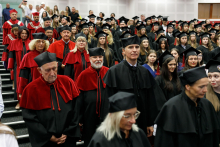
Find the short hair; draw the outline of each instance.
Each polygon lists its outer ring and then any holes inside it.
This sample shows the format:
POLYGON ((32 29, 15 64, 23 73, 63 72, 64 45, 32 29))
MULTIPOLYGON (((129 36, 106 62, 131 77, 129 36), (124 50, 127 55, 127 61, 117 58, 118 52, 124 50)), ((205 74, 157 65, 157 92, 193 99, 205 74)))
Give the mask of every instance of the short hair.
POLYGON ((141 16, 146 16, 143 14, 141 14, 141 16))
POLYGON ((74 7, 73 7, 71 8, 76 8, 74 7))
POLYGON ((27 28, 23 29, 18 31, 18 39, 22 39, 21 38, 20 36, 24 29, 27 33, 27 40, 29 37, 29 32, 27 28))
POLYGON ((90 14, 90 11, 94 11, 93 10, 89 10, 89 12, 90 14))
POLYGON ((36 5, 36 7, 39 7, 39 5, 36 5))

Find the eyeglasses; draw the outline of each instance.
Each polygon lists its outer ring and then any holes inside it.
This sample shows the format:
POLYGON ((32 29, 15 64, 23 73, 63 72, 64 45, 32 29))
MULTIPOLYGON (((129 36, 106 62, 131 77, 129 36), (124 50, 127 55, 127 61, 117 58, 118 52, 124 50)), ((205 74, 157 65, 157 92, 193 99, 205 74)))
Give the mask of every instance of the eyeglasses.
POLYGON ((122 116, 128 121, 130 121, 132 118, 132 116, 136 119, 135 120, 139 118, 137 117, 139 117, 141 112, 139 111, 137 111, 134 115, 129 115, 131 114, 125 115, 122 116))
POLYGON ((43 40, 37 40, 37 43, 45 43, 45 41, 43 40))

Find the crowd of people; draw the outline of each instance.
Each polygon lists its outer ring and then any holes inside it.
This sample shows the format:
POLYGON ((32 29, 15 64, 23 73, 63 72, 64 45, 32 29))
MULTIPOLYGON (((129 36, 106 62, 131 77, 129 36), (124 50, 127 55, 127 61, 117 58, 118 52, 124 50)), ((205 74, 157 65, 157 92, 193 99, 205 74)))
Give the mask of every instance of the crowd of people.
POLYGON ((19 6, 25 14, 23 23, 17 19, 17 13, 15 9, 10 10, 10 19, 3 24, 3 42, 5 46, 2 58, 6 69, 10 70, 11 78, 14 82, 14 98, 19 101, 15 109, 22 109, 22 115, 28 129, 31 144, 35 147, 76 146, 77 141, 84 140, 84 146, 93 147, 103 146, 108 147, 116 146, 129 147, 133 146, 148 147, 152 146, 159 147, 174 147, 178 146, 197 147, 219 147, 220 111, 220 34, 219 22, 212 26, 209 19, 199 22, 198 18, 188 21, 168 21, 169 16, 150 16, 146 18, 142 15, 129 19, 122 16, 117 20, 113 12, 109 18, 105 18, 102 12, 96 17, 91 9, 87 18, 81 18, 74 7, 66 7, 66 11, 59 13, 58 6, 54 6, 54 10, 48 9, 43 1, 38 10, 30 13, 27 6, 27 1, 23 1, 19 6), (25 16, 28 10, 29 17, 25 16))

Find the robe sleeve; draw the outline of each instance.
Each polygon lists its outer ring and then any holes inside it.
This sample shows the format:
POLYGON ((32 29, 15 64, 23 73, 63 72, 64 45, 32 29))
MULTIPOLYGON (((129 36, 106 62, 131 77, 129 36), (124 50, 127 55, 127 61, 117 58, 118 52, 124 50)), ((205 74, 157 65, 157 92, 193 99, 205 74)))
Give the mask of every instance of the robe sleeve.
POLYGON ((139 128, 139 133, 141 137, 141 139, 144 145, 144 147, 151 147, 150 143, 146 135, 143 130, 139 128))
POLYGON ((60 71, 64 70, 61 68, 62 63, 62 59, 58 58, 56 58, 58 63, 58 73, 63 73, 60 71))
POLYGON ((84 113, 83 100, 84 92, 80 90, 80 92, 79 96, 76 101, 76 106, 78 107, 79 113, 79 123, 83 124, 83 111, 84 113))
POLYGON ((9 45, 8 44, 4 46, 4 48, 2 56, 1 61, 6 61, 7 63, 8 59, 8 55, 9 51, 7 48, 9 45))
POLYGON ((20 82, 19 80, 18 93, 21 94, 22 94, 22 93, 24 89, 28 84, 30 80, 29 80, 31 73, 31 69, 27 68, 23 69, 21 69, 20 72, 19 78, 20 82))
POLYGON ((37 110, 23 109, 22 111, 22 115, 26 125, 27 125, 28 130, 29 134, 30 141, 32 145, 32 146, 37 147, 41 147, 47 143, 49 141, 52 136, 52 134, 49 134, 43 125, 39 122, 38 117, 35 111, 37 110))
POLYGON ((66 64, 64 70, 64 75, 66 75, 70 77, 70 78, 74 80, 74 64, 66 64))
POLYGON ((9 54, 8 63, 8 67, 9 69, 13 69, 14 67, 15 55, 15 51, 10 51, 9 54))

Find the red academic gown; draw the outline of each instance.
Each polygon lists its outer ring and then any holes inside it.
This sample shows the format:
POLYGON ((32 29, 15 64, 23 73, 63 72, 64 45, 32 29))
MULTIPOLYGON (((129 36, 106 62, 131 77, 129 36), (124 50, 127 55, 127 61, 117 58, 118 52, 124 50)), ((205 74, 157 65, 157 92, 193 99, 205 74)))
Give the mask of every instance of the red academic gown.
POLYGON ((8 33, 9 35, 11 33, 11 29, 12 29, 11 25, 16 24, 20 25, 18 26, 23 26, 24 25, 21 21, 17 20, 13 21, 11 19, 7 21, 3 24, 2 29, 3 27, 3 42, 4 40, 8 33))
POLYGON ((80 90, 80 95, 76 103, 79 108, 79 113, 80 111, 79 118, 79 123, 83 124, 83 132, 86 132, 83 134, 84 138, 84 146, 88 146, 89 143, 97 128, 100 124, 101 123, 100 118, 100 114, 102 102, 104 102, 104 92, 106 85, 103 80, 104 77, 109 68, 104 66, 98 71, 92 67, 90 65, 88 68, 81 72, 76 81, 77 86, 80 90))
POLYGON ((56 41, 58 41, 54 38, 49 38, 51 39, 46 39, 49 41, 50 45, 56 41))
POLYGON ((23 56, 24 58, 24 55, 30 51, 29 49, 29 45, 30 41, 29 39, 25 40, 25 49, 23 45, 22 39, 17 39, 12 42, 12 46, 9 53, 8 66, 9 69, 13 69, 14 71, 15 83, 16 81, 15 88, 16 92, 17 94, 18 90, 17 88, 19 84, 19 80, 20 68, 19 69, 23 56))
POLYGON ((70 77, 75 81, 81 72, 87 68, 91 65, 89 58, 89 55, 86 50, 83 50, 83 52, 81 52, 77 49, 78 50, 74 53, 72 52, 68 53, 63 61, 63 63, 65 66, 64 71, 64 75, 66 75, 70 77))
POLYGON ((34 21, 33 21, 29 23, 27 27, 29 31, 29 39, 32 40, 33 38, 32 33, 36 33, 35 32, 37 29, 42 27, 40 23, 41 22, 37 22, 37 23, 34 21))
POLYGON ((38 72, 37 67, 38 67, 37 63, 33 59, 41 53, 36 50, 32 50, 34 51, 31 51, 24 56, 20 64, 20 71, 19 78, 18 93, 21 94, 22 94, 22 93, 24 89, 28 84, 29 83, 34 80, 41 76, 42 75, 38 72))
MULTIPOLYGON (((56 38, 60 37, 59 36, 59 35, 56 29, 53 29, 53 36, 51 37, 56 38)), ((37 33, 41 33, 39 32, 45 33, 45 32, 44 28, 41 27, 39 28, 34 32, 37 33)))
POLYGON ((80 92, 77 87, 73 80, 66 76, 61 75, 57 75, 57 79, 52 83, 50 84, 45 81, 42 76, 33 81, 27 85, 23 92, 22 97, 20 101, 20 106, 23 108, 22 111, 23 118, 28 129, 30 141, 32 146, 39 147, 60 147, 58 146, 65 147, 76 147, 76 139, 80 137, 80 131, 78 121, 79 112, 76 106, 76 100, 80 92), (53 135, 59 139, 63 133, 68 136, 64 144, 58 145, 50 141, 51 136, 53 135))

